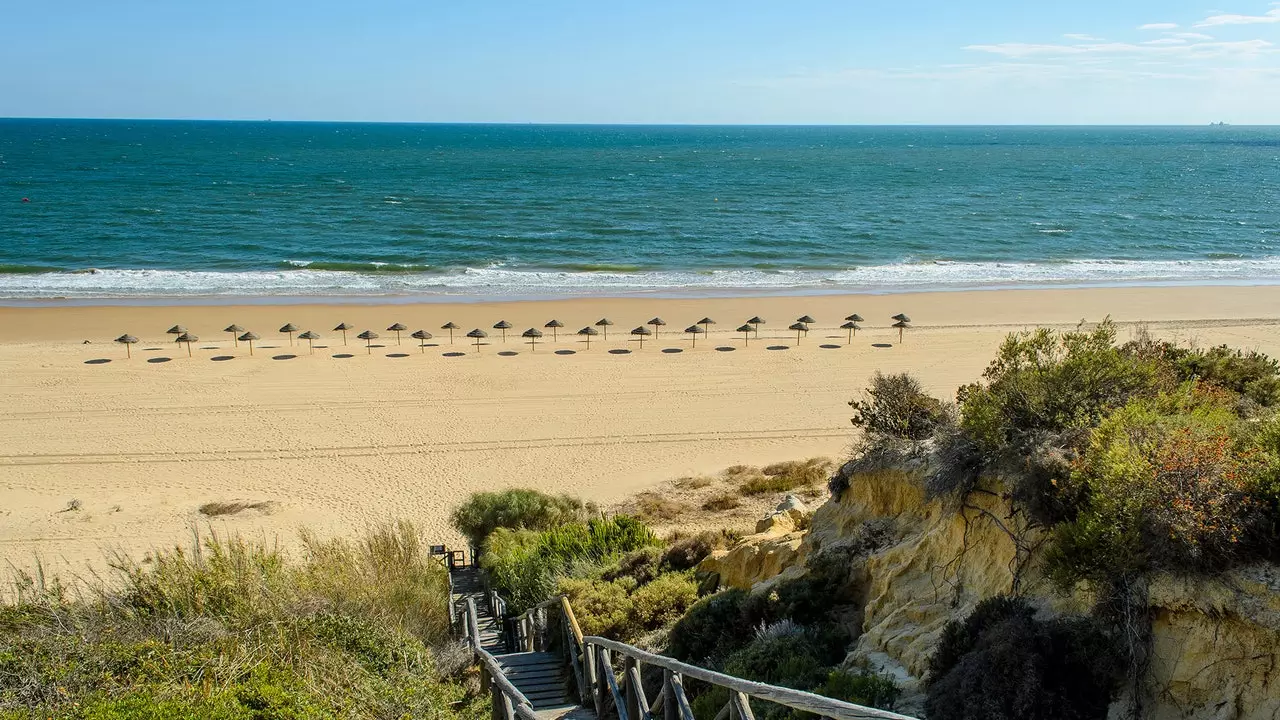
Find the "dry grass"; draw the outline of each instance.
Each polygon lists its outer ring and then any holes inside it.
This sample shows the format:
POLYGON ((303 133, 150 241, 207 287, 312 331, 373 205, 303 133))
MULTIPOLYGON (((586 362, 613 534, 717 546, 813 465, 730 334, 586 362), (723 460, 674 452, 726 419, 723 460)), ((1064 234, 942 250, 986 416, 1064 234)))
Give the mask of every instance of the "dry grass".
POLYGON ((764 468, 759 475, 746 479, 740 486, 741 491, 748 495, 759 495, 773 493, 781 493, 814 488, 828 479, 834 467, 833 463, 825 458, 814 458, 804 461, 791 461, 773 464, 764 468))
POLYGON ((702 509, 709 512, 722 512, 736 509, 742 506, 742 501, 739 496, 728 492, 722 492, 706 499, 701 506, 702 509))
POLYGON ((707 476, 693 476, 679 479, 673 482, 674 487, 683 490, 699 490, 710 486, 715 483, 715 479, 707 476))
POLYGON ((270 513, 276 508, 277 504, 271 501, 249 502, 234 501, 232 502, 211 502, 200 506, 199 513, 207 517, 217 517, 234 515, 247 510, 256 510, 266 513, 270 513))
POLYGON ((645 492, 636 497, 637 514, 642 519, 649 521, 659 520, 664 521, 674 521, 690 510, 689 506, 665 496, 656 492, 645 492))

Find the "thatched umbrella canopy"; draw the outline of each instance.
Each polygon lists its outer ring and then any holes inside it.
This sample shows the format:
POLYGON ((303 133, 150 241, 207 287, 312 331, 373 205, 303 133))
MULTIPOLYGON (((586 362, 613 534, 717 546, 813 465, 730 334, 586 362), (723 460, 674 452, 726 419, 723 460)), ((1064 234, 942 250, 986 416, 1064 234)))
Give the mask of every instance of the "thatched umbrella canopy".
POLYGON ((467 337, 475 339, 475 345, 478 353, 480 352, 481 340, 488 336, 486 332, 477 328, 467 333, 467 337))
POLYGON ((365 330, 357 336, 360 339, 366 340, 367 349, 367 353, 371 355, 371 341, 378 338, 379 334, 371 330, 365 330))
POLYGON ((501 331, 502 337, 504 344, 506 341, 506 330, 513 327, 510 323, 504 320, 500 320, 499 322, 494 324, 493 328, 501 331))
POLYGON ((607 337, 608 327, 614 325, 612 321, 607 318, 602 318, 596 322, 595 326, 603 328, 603 337, 607 342, 607 337))
POLYGON ((859 323, 864 322, 864 318, 859 315, 855 313, 845 318, 846 321, 850 322, 859 323))
POLYGON ((859 326, 855 321, 849 321, 841 325, 841 329, 846 329, 849 333, 848 339, 848 343, 851 343, 852 338, 859 326))
POLYGON ((652 332, 642 325, 635 328, 629 333, 638 337, 640 349, 643 349, 643 343, 646 336, 652 335, 652 332))
POLYGON ((804 330, 805 336, 809 332, 809 328, 807 326, 814 324, 817 321, 807 314, 797 319, 797 324, 802 324, 806 326, 804 330))
POLYGON ((904 330, 910 328, 909 320, 900 320, 891 327, 899 329, 899 336, 900 344, 903 340, 903 336, 904 330))
POLYGON ((661 327, 665 326, 666 322, 659 317, 654 317, 646 324, 654 326, 654 336, 657 337, 661 327))
POLYGON ((535 328, 530 328, 522 333, 522 337, 529 339, 531 346, 531 352, 536 351, 536 343, 538 339, 543 337, 543 333, 535 328))
POLYGON ((314 354, 314 340, 321 337, 318 333, 308 330, 298 335, 298 339, 304 339, 308 340, 310 353, 314 354))
POLYGON ((564 324, 557 320, 553 319, 544 325, 545 328, 552 329, 553 333, 553 342, 558 341, 558 329, 563 328, 564 324))
POLYGON ((798 322, 791 325, 788 329, 793 330, 797 332, 797 345, 799 345, 802 332, 806 334, 809 330, 808 326, 802 322, 798 322))
POLYGON ((900 322, 911 323, 911 318, 906 315, 907 314, 899 314, 895 315, 890 319, 900 322))
POLYGON ((243 327, 233 324, 224 329, 224 332, 232 334, 234 346, 238 347, 238 336, 246 331, 243 327))
POLYGON ((737 332, 742 332, 744 335, 744 346, 749 345, 749 338, 751 333, 752 333, 754 329, 749 323, 741 326, 737 328, 737 332))
POLYGON ((181 325, 176 325, 169 328, 166 332, 167 334, 178 335, 184 334, 188 331, 186 327, 181 325))
POLYGON ((705 334, 707 331, 695 324, 685 329, 685 332, 690 334, 692 339, 692 347, 696 348, 696 342, 697 334, 701 333, 705 334))
POLYGON ((299 329, 290 322, 279 329, 279 332, 288 334, 290 345, 293 346, 293 333, 298 332, 299 329))
POLYGON ((753 326, 755 336, 758 337, 758 331, 759 325, 765 324, 765 320, 759 316, 755 316, 746 322, 753 326))
POLYGON ((131 345, 139 342, 139 338, 128 334, 124 334, 113 341, 126 346, 127 357, 131 358, 131 345))
POLYGON ((577 334, 581 336, 585 336, 587 348, 589 351, 591 337, 599 335, 599 332, 593 327, 588 326, 577 331, 577 334))
POLYGON ((396 333, 397 341, 397 345, 401 345, 401 340, 400 333, 408 329, 405 325, 397 322, 388 327, 387 331, 396 333))
POLYGON ((454 344, 454 331, 461 329, 458 325, 451 321, 443 325, 441 329, 449 331, 450 344, 454 344))
POLYGON ((344 322, 337 325, 334 329, 334 331, 341 331, 343 336, 343 343, 345 347, 347 344, 347 331, 354 328, 348 324, 344 322))
POLYGON ((193 356, 191 347, 192 343, 199 340, 198 336, 185 332, 176 337, 174 341, 180 344, 184 343, 187 345, 189 357, 193 356))
POLYGON ((261 338, 256 334, 251 331, 247 331, 237 339, 241 341, 246 341, 249 345, 251 357, 254 352, 253 346, 253 342, 258 340, 261 338))
POLYGON ((704 317, 695 324, 699 325, 703 325, 705 333, 709 334, 709 326, 717 322, 709 317, 704 317))
POLYGON ((420 351, 425 354, 425 341, 433 338, 430 332, 423 330, 417 330, 410 336, 420 341, 420 351))

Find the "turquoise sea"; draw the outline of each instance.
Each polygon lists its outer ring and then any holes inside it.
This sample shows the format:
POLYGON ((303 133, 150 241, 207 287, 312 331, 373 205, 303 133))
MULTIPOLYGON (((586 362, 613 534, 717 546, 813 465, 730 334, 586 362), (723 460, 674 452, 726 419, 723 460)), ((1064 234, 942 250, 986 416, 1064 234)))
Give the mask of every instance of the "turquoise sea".
POLYGON ((467 297, 540 297, 589 294, 897 291, 1052 285, 1271 283, 1280 281, 1280 128, 754 127, 539 126, 140 121, 0 120, 0 300, 150 298, 467 297))

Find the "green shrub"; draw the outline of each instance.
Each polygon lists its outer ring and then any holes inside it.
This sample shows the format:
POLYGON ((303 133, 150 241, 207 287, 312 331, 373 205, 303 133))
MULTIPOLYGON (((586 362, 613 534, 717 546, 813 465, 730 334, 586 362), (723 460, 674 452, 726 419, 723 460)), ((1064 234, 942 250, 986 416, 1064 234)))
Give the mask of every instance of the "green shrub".
POLYGON ((644 630, 655 630, 666 626, 680 619, 698 599, 698 588, 691 573, 669 573, 661 576, 651 582, 636 589, 631 597, 633 623, 644 630))
POLYGON ((498 528, 536 530, 544 530, 585 519, 589 510, 579 499, 566 495, 554 496, 530 489, 511 489, 498 492, 481 492, 473 494, 452 512, 452 522, 455 528, 469 539, 473 547, 481 548, 488 535, 498 528))
POLYGON ((16 602, 0 605, 0 717, 143 718, 407 718, 458 719, 482 714, 485 699, 468 697, 463 689, 440 680, 429 646, 449 638, 447 577, 441 564, 429 555, 411 525, 377 527, 356 541, 321 541, 304 534, 302 557, 289 556, 259 543, 208 536, 193 547, 156 553, 146 568, 123 558, 115 558, 116 577, 104 577, 75 597, 36 577, 19 577, 16 602))
POLYGON ((750 637, 744 637, 744 629, 754 627, 754 622, 744 623, 744 608, 749 594, 739 589, 729 589, 704 598, 695 603, 671 630, 668 651, 672 657, 682 661, 697 664, 728 653, 744 644, 750 637))
POLYGON ((1082 488, 1088 500, 1075 520, 1057 527, 1048 560, 1051 573, 1064 586, 1084 578, 1105 582, 1125 575, 1154 569, 1184 572, 1190 569, 1217 567, 1243 555, 1262 508, 1253 493, 1257 480, 1270 468, 1266 456, 1255 448, 1242 447, 1236 438, 1242 436, 1241 421, 1212 394, 1205 395, 1192 386, 1175 396, 1135 401, 1111 414, 1094 431, 1087 449, 1071 481, 1082 488))
POLYGON ((891 677, 862 668, 855 671, 837 670, 832 671, 824 684, 812 690, 817 694, 851 703, 892 711, 901 693, 901 689, 891 677))
POLYGON ((1058 333, 1045 328, 1010 335, 984 373, 982 383, 965 386, 958 392, 962 428, 987 457, 998 456, 1010 448, 1021 446, 1023 439, 1041 433, 1056 433, 1075 428, 1090 428, 1110 411, 1127 403, 1131 398, 1154 395, 1160 388, 1161 374, 1156 363, 1115 347, 1115 328, 1108 320, 1092 331, 1058 333))
POLYGON ((908 374, 885 375, 877 371, 863 397, 849 402, 854 411, 853 425, 862 429, 869 435, 917 441, 927 439, 938 426, 949 419, 948 407, 939 400, 928 395, 916 379, 908 374))
POLYGON ((926 711, 930 720, 1016 720, 1024 718, 1051 718, 1063 720, 1103 720, 1118 691, 1124 665, 1112 639, 1094 621, 1082 618, 1037 621, 1031 608, 1021 601, 1000 598, 986 601, 964 623, 954 622, 945 629, 943 640, 931 664, 926 711))
POLYGON ((637 636, 639 632, 633 622, 631 590, 635 585, 627 581, 611 581, 592 579, 560 578, 557 591, 566 596, 574 609, 574 613, 584 634, 600 636, 625 642, 637 636))
POLYGON ((1223 345, 1206 350, 1188 350, 1166 345, 1162 346, 1166 359, 1174 363, 1182 380, 1197 379, 1205 383, 1225 389, 1263 407, 1271 407, 1280 402, 1280 362, 1256 351, 1246 352, 1223 345))

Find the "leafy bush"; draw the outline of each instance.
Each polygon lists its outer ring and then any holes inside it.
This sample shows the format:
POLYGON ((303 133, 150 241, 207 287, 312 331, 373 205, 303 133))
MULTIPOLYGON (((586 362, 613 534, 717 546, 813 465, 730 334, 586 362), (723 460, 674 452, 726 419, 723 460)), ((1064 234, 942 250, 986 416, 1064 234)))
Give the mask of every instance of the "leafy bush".
POLYGON ((23 575, 18 581, 16 601, 0 606, 0 717, 70 717, 104 719, 378 718, 397 717, 442 720, 483 715, 485 699, 468 697, 463 688, 442 682, 429 647, 448 638, 447 578, 441 564, 429 556, 411 525, 378 527, 356 541, 322 541, 304 534, 304 556, 295 558, 258 543, 208 536, 190 548, 155 553, 149 569, 123 558, 115 558, 116 576, 103 578, 82 597, 71 597, 58 584, 23 575))
POLYGON ((575 564, 583 563, 596 565, 614 561, 622 555, 659 542, 650 529, 638 520, 625 516, 615 516, 610 518, 597 518, 584 523, 571 523, 540 532, 499 529, 490 535, 481 558, 481 567, 489 572, 490 585, 506 599, 512 612, 520 612, 550 598, 555 591, 557 579, 567 575, 575 564))
POLYGON ((1221 565, 1242 553, 1264 510, 1252 491, 1270 465, 1264 452, 1238 443, 1241 421, 1211 393, 1205 397, 1193 387, 1177 396, 1135 401, 1110 415, 1093 433, 1090 443, 1071 480, 1084 489, 1088 499, 1076 520, 1058 526, 1048 559, 1053 576, 1064 586, 1085 578, 1103 581, 1152 569, 1178 572, 1221 565))
POLYGON ((946 422, 949 416, 948 409, 941 401, 928 395, 917 380, 909 374, 885 375, 877 371, 862 399, 848 402, 854 411, 853 425, 865 430, 868 435, 888 437, 916 441, 927 439, 939 424, 946 422))
POLYGON ((1095 621, 1082 618, 1039 621, 1034 618, 1034 611, 1021 600, 995 597, 979 605, 967 620, 949 624, 931 664, 926 712, 930 720, 1013 720, 1025 718, 1053 718, 1057 720, 1103 720, 1117 692, 1124 666, 1112 640, 1095 621))
POLYGON ((473 547, 480 548, 490 533, 499 528, 534 530, 543 530, 585 519, 589 510, 579 499, 566 495, 554 496, 530 489, 511 489, 498 492, 481 492, 473 494, 452 512, 452 522, 455 528, 469 539, 473 547))
POLYGON ((680 619, 685 613, 698 599, 698 589, 691 573, 668 573, 635 590, 631 596, 632 610, 632 621, 637 627, 647 631, 662 628, 680 619))
POLYGON ((1206 350, 1190 350, 1163 343, 1159 347, 1164 358, 1176 366, 1181 380, 1195 379, 1210 385, 1222 388, 1245 398, 1261 407, 1271 407, 1280 402, 1280 362, 1256 351, 1246 352, 1223 345, 1206 350))
POLYGON ((602 636, 625 642, 631 642, 649 631, 660 629, 676 621, 697 599, 697 588, 691 576, 684 572, 663 575, 644 585, 637 586, 634 580, 626 577, 612 580, 596 578, 560 578, 558 590, 568 598, 585 634, 602 636))
POLYGON ((676 624, 671 631, 668 650, 671 656, 681 661, 698 664, 735 650, 748 640, 742 631, 743 627, 754 627, 757 622, 744 622, 744 608, 749 594, 739 589, 730 589, 708 596, 696 602, 676 624))
POLYGON ((862 668, 855 671, 836 670, 831 672, 824 684, 812 690, 817 694, 843 701, 888 710, 893 709, 902 691, 891 677, 862 668))
POLYGON ((1155 394, 1160 388, 1161 375, 1156 363, 1115 347, 1115 328, 1108 320, 1092 331, 1058 333, 1045 328, 1010 335, 1002 345, 997 356, 983 373, 984 383, 965 386, 958 393, 961 410, 961 427, 989 459, 1021 445, 1024 438, 1094 425, 1110 411, 1127 403, 1131 398, 1155 394))

